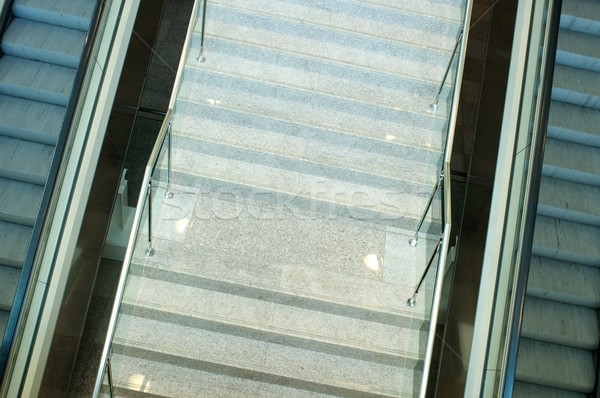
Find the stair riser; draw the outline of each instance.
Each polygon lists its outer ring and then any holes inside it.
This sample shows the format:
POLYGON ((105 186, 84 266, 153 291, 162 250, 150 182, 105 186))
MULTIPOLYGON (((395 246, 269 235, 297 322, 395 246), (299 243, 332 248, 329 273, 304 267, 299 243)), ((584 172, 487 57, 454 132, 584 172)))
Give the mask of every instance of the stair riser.
POLYGON ((559 249, 546 247, 534 244, 532 250, 532 254, 538 256, 551 258, 553 259, 571 262, 597 267, 600 266, 600 258, 597 257, 587 256, 583 254, 559 249))
POLYGON ((544 164, 542 170, 543 175, 548 177, 552 177, 572 182, 595 186, 600 186, 600 174, 592 174, 579 171, 575 170, 567 169, 560 167, 544 164))
POLYGON ((583 131, 579 131, 556 126, 550 125, 547 130, 547 134, 549 138, 557 139, 576 143, 589 146, 600 148, 600 136, 596 134, 591 134, 583 131))
POLYGON ((582 106, 595 109, 600 109, 600 97, 593 95, 585 93, 575 92, 564 89, 557 87, 552 87, 552 100, 564 102, 569 103, 575 105, 582 106))
POLYGON ((3 94, 46 103, 66 107, 68 104, 69 96, 56 93, 42 91, 31 88, 5 83, 0 83, 0 94, 3 94))
POLYGON ((0 134, 8 137, 22 139, 28 141, 44 144, 52 145, 56 145, 57 141, 57 136, 42 132, 37 132, 21 129, 16 128, 4 125, 0 125, 0 134))
POLYGON ((560 18, 560 28, 563 29, 573 30, 573 31, 595 35, 600 36, 600 21, 596 21, 592 20, 579 18, 575 16, 571 15, 566 15, 563 13, 560 18))
POLYGON ((1 47, 5 54, 39 61, 72 68, 77 68, 79 64, 79 57, 69 56, 63 54, 46 51, 39 49, 17 45, 10 43, 3 42, 1 47))
POLYGON ((556 63, 562 65, 598 72, 600 72, 600 59, 595 58, 567 52, 565 51, 557 51, 556 56, 556 63))
POLYGON ((598 216, 588 214, 574 211, 569 209, 561 208, 545 205, 538 203, 537 214, 544 216, 580 223, 590 225, 600 226, 600 217, 598 216))
POLYGON ((10 179, 13 180, 36 185, 43 186, 45 185, 46 179, 44 176, 36 175, 28 173, 21 172, 17 170, 13 170, 2 168, 0 166, 0 178, 10 179))

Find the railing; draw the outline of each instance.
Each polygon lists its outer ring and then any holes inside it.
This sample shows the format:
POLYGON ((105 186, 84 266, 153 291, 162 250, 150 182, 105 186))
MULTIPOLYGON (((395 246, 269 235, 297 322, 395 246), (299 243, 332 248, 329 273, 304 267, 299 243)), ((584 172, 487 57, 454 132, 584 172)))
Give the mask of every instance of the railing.
POLYGON ((417 246, 419 234, 429 213, 431 219, 435 219, 434 204, 440 203, 440 234, 413 295, 406 300, 409 307, 415 307, 418 292, 429 272, 437 254, 438 257, 429 324, 428 334, 423 367, 423 377, 421 383, 419 397, 426 398, 430 375, 437 325, 447 261, 450 247, 452 224, 452 203, 450 169, 458 111, 458 107, 468 39, 469 26, 472 9, 472 0, 468 0, 465 6, 463 24, 458 32, 456 41, 447 67, 434 100, 430 105, 430 109, 435 112, 438 108, 440 96, 458 53, 449 120, 441 170, 425 209, 413 236, 408 242, 411 247, 417 246), (440 198, 436 200, 438 193, 440 198))
MULTIPOLYGON (((26 255, 8 321, 5 335, 0 348, 0 377, 3 376, 8 364, 11 346, 16 334, 18 321, 26 304, 26 298, 31 276, 36 266, 37 257, 43 246, 41 237, 46 233, 50 226, 53 212, 53 197, 61 186, 61 168, 65 162, 63 158, 65 150, 73 139, 73 129, 77 124, 82 98, 86 94, 86 85, 89 81, 93 64, 92 54, 100 48, 96 44, 96 38, 101 30, 104 11, 104 1, 97 1, 93 14, 71 93, 60 134, 55 149, 55 153, 48 175, 26 255)), ((8 7, 13 1, 8 1, 4 3, 7 8, 2 10, 2 24, 6 23, 9 14, 8 7)))
MULTIPOLYGON (((157 175, 156 168, 163 152, 166 159, 165 199, 171 199, 173 195, 171 189, 171 148, 172 144, 171 125, 173 111, 181 83, 184 68, 191 43, 192 34, 195 28, 198 14, 202 19, 202 31, 201 35, 202 45, 204 40, 204 27, 206 11, 206 0, 196 0, 194 4, 180 61, 169 106, 145 170, 130 236, 111 314, 104 346, 101 357, 99 369, 95 383, 93 397, 99 397, 102 392, 103 386, 107 386, 109 395, 113 398, 113 377, 111 361, 111 348, 116 329, 118 317, 131 265, 134 250, 144 214, 148 217, 148 246, 145 252, 147 256, 154 256, 154 251, 152 243, 153 235, 152 210, 153 190, 160 181, 162 175, 157 175), (199 15, 201 2, 202 6, 201 16, 199 15)), ((204 58, 201 50, 197 61, 202 62, 204 58)))

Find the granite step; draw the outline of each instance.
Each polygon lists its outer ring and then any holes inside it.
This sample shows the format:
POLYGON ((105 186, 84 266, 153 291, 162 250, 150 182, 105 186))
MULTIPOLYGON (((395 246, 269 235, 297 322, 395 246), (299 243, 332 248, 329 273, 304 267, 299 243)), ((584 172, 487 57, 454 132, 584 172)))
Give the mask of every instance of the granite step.
MULTIPOLYGON (((436 83, 441 82, 450 57, 450 51, 444 51, 360 35, 351 32, 332 29, 305 22, 297 22, 290 20, 281 20, 264 14, 238 10, 218 5, 214 5, 208 9, 206 33, 208 37, 215 36, 233 41, 251 44, 313 57, 340 62, 392 74, 398 74, 436 83)), ((200 23, 195 29, 200 29, 200 23)), ((453 81, 451 75, 448 81, 453 81)))
POLYGON ((600 307, 600 272, 600 268, 550 259, 544 257, 532 256, 529 273, 527 289, 527 295, 568 304, 583 306, 590 308, 596 308, 600 307))
POLYGON ((37 217, 43 191, 43 187, 36 185, 0 178, 0 221, 18 224, 25 226, 33 227, 37 217))
POLYGON ((0 94, 3 94, 65 107, 67 106, 71 93, 76 71, 75 69, 6 55, 0 59, 0 94))
POLYGON ((600 148, 600 132, 597 128, 600 123, 600 111, 594 109, 553 101, 551 105, 549 116, 549 121, 547 133, 549 138, 600 148))
POLYGON ((28 20, 16 18, 11 23, 2 38, 1 49, 7 55, 39 61, 66 67, 77 68, 83 51, 83 47, 85 40, 86 32, 28 20))
POLYGON ((581 349, 594 350, 598 347, 599 335, 597 314, 595 309, 588 308, 575 305, 566 304, 534 297, 527 297, 525 301, 523 320, 521 332, 521 337, 542 342, 562 345, 581 349), (548 322, 549 318, 553 322, 548 322))
POLYGON ((40 144, 27 141, 0 136, 0 178, 8 179, 37 185, 44 186, 48 175, 53 158, 54 152, 54 147, 49 145, 40 144))
MULTIPOLYGON (((218 398, 334 398, 333 395, 318 393, 244 378, 218 374, 175 364, 156 362, 148 359, 112 353, 112 359, 115 389, 116 397, 140 397, 140 393, 156 398, 168 397, 193 398, 200 396, 218 398), (185 382, 181 383, 182 378, 185 382)), ((105 398, 111 398, 106 393, 105 398)))
POLYGON ((585 224, 600 226, 600 209, 598 206, 598 198, 600 198, 600 187, 571 182, 554 178, 546 177, 542 177, 540 187, 538 202, 537 214, 540 215, 585 224))
POLYGON ((594 362, 590 351, 535 341, 524 338, 520 340, 516 373, 516 380, 524 382, 582 393, 588 393, 592 392, 595 382, 594 362))
POLYGON ((56 145, 61 129, 66 109, 63 107, 4 95, 0 95, 0 135, 50 145, 56 145), (25 114, 30 117, 22 117, 25 114))
POLYGON ((89 29, 91 18, 96 4, 96 0, 71 0, 67 1, 47 0, 15 0, 12 7, 13 12, 17 17, 34 21, 85 31, 89 29))
POLYGON ((596 36, 564 29, 560 29, 558 37, 556 57, 556 64, 597 72, 600 72, 600 50, 597 44, 598 37, 596 36))
POLYGON ((377 6, 390 8, 398 11, 426 15, 426 16, 440 18, 459 23, 463 21, 465 11, 463 2, 451 0, 445 0, 441 1, 433 0, 425 0, 417 2, 410 0, 364 0, 360 2, 377 6))
POLYGON ((561 28, 594 35, 600 36, 600 12, 597 5, 597 2, 593 0, 564 0, 562 4, 560 23, 561 28))
POLYGON ((556 178, 588 185, 600 186, 600 149, 574 143, 551 139, 547 139, 545 149, 542 172, 544 176, 556 178))
POLYGON ((449 50, 453 50, 459 23, 423 15, 418 13, 362 2, 343 0, 329 0, 326 5, 317 1, 310 1, 288 0, 277 2, 266 0, 217 0, 212 3, 241 10, 257 12, 282 19, 311 23, 319 26, 342 30, 346 30, 349 25, 353 27, 353 33, 382 38, 393 41, 400 41, 421 46, 449 50))
MULTIPOLYGON (((145 255, 145 245, 136 245, 131 270, 132 274, 163 281, 221 293, 227 293, 277 304, 286 305, 367 321, 397 326, 408 327, 428 319, 433 288, 434 278, 426 278, 415 307, 408 307, 405 302, 412 294, 420 276, 419 270, 406 270, 401 284, 388 282, 379 278, 347 274, 293 263, 291 259, 287 261, 268 261, 262 258, 258 262, 240 254, 236 256, 225 254, 207 243, 199 243, 192 246, 155 237, 152 248, 161 255, 149 257, 145 255)), ((211 228, 216 240, 221 238, 222 231, 211 228)))
POLYGON ((557 64, 554 69, 554 77, 551 98, 554 100, 595 109, 600 109, 600 88, 596 83, 600 76, 597 72, 575 68, 557 64))
MULTIPOLYGON (((446 90, 436 113, 432 114, 430 108, 439 88, 438 84, 403 76, 399 74, 390 74, 313 57, 299 55, 280 50, 276 50, 262 46, 236 42, 216 37, 208 37, 205 44, 205 62, 200 64, 196 61, 197 54, 194 50, 189 53, 186 73, 191 75, 205 71, 219 72, 283 86, 307 90, 316 93, 330 95, 393 108, 399 110, 407 110, 439 118, 445 118, 447 111, 446 90)), ((195 42, 200 39, 196 37, 195 42)))
POLYGON ((356 359, 395 366, 417 366, 423 358, 426 324, 415 320, 408 328, 362 320, 293 306, 291 302, 287 305, 264 300, 236 295, 235 290, 224 292, 199 288, 186 284, 174 283, 148 277, 142 272, 139 276, 135 274, 130 275, 121 310, 123 314, 236 336, 356 359))
POLYGON ((9 311, 11 310, 19 279, 20 275, 20 270, 12 267, 4 266, 0 266, 0 311, 9 311))
POLYGON ((420 371, 412 368, 385 365, 301 349, 293 347, 208 331, 186 326, 175 325, 153 320, 121 314, 113 343, 113 352, 156 362, 176 363, 189 368, 269 383, 290 386, 319 393, 355 397, 410 397, 419 388, 420 371))
POLYGON ((514 387, 513 394, 513 398, 587 398, 587 394, 580 393, 559 389, 552 388, 528 383, 516 382, 514 387))
POLYGON ((600 266, 600 245, 596 244, 600 241, 600 228, 595 226, 585 225, 541 216, 537 216, 534 234, 532 252, 534 255, 596 267, 600 266))
POLYGON ((435 181, 435 172, 440 156, 440 152, 421 150, 396 144, 394 150, 404 157, 393 156, 383 153, 386 149, 375 152, 373 148, 378 147, 377 143, 357 140, 347 144, 343 142, 339 144, 324 141, 322 136, 313 136, 319 132, 307 127, 304 136, 297 134, 299 126, 295 125, 282 126, 295 130, 288 133, 280 130, 281 124, 259 126, 243 125, 225 120, 208 119, 204 113, 197 116, 181 114, 173 121, 173 147, 193 149, 203 153, 224 156, 280 168, 302 171, 306 173, 330 176, 357 183, 361 181, 361 176, 366 176, 369 183, 383 188, 403 185, 403 182, 431 186, 435 181), (346 174, 350 179, 343 178, 346 174))

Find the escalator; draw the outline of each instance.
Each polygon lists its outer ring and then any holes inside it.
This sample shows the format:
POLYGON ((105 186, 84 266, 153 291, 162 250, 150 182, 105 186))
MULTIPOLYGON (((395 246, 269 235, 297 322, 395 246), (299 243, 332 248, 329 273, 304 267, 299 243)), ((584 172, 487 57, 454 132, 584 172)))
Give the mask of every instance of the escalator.
POLYGON ((0 350, 0 377, 3 373, 19 313, 31 272, 31 265, 41 226, 46 213, 53 179, 58 167, 72 115, 73 103, 77 96, 78 69, 82 68, 82 56, 98 0, 15 0, 9 8, 8 23, 1 40, 0 75, 0 334, 3 338, 0 350))
POLYGON ((596 358, 599 342, 598 309, 600 305, 600 42, 600 3, 592 0, 563 0, 559 31, 550 110, 536 220, 515 377, 514 397, 544 397, 567 398, 587 397, 594 391, 598 372, 596 358))

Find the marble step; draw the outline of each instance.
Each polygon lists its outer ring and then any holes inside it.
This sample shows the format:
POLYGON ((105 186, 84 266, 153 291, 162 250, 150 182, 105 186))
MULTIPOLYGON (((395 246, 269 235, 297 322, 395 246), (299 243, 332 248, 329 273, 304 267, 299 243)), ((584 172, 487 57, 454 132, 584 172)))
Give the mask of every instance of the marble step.
POLYGON ((64 107, 4 95, 0 95, 0 135, 51 145, 56 145, 61 129, 65 113, 64 107), (30 117, 22 117, 25 114, 30 117))
POLYGON ((194 287, 191 283, 182 284, 156 279, 141 272, 142 275, 130 274, 120 313, 128 315, 231 335, 319 352, 395 366, 417 366, 422 359, 426 340, 426 324, 415 322, 408 328, 374 322, 296 307, 291 303, 285 305, 255 298, 238 296, 235 290, 224 292, 194 287))
MULTIPOLYGON (((300 55, 256 45, 236 42, 216 37, 209 37, 206 41, 204 54, 207 60, 201 64, 196 61, 197 53, 191 50, 187 63, 188 73, 201 73, 205 71, 220 72, 278 85, 306 90, 316 93, 332 95, 338 97, 390 107, 399 110, 406 110, 444 119, 447 112, 447 100, 448 90, 443 91, 437 112, 433 115, 429 107, 436 97, 439 86, 433 83, 399 75, 380 72, 323 59, 300 55)), ((196 37, 193 44, 200 39, 196 37)))
MULTIPOLYGON (((355 397, 410 397, 418 389, 421 373, 418 369, 385 365, 301 349, 293 347, 208 331, 186 326, 176 325, 148 319, 121 314, 113 342, 113 352, 147 360, 172 364, 177 363, 192 369, 275 384, 286 385, 319 393, 355 397)), ((186 380, 178 379, 182 384, 186 380)), ((133 372, 138 373, 134 366, 133 372)))
MULTIPOLYGON (((437 83, 441 82, 451 55, 449 51, 444 51, 372 37, 358 35, 351 32, 322 27, 311 23, 283 20, 260 13, 239 10, 218 5, 214 5, 208 9, 206 33, 210 37, 214 36, 235 41, 281 50, 299 55, 331 60, 387 73, 396 74, 437 83)), ((201 24, 197 24, 196 28, 198 35, 201 24)), ((455 80, 450 76, 449 81, 455 80)))
POLYGON ((5 56, 0 59, 0 94, 3 94, 65 107, 67 106, 71 93, 76 70, 72 68, 49 64, 37 61, 28 60, 11 56, 5 56))
POLYGON ((597 72, 570 67, 562 65, 555 65, 552 92, 551 96, 553 101, 559 101, 563 102, 595 109, 600 109, 600 86, 596 84, 600 76, 597 72))
POLYGON ((2 38, 1 47, 5 54, 72 68, 77 68, 81 57, 86 36, 86 32, 28 20, 16 18, 11 23, 2 38))
MULTIPOLYGON (((157 255, 150 257, 145 256, 146 245, 136 244, 131 270, 133 274, 168 282, 216 292, 235 294, 249 298, 352 318, 360 320, 404 327, 411 327, 429 318, 434 279, 433 272, 426 278, 419 295, 416 306, 412 308, 407 306, 406 300, 411 297, 421 275, 422 267, 407 267, 400 269, 402 283, 394 283, 357 272, 354 276, 349 273, 319 268, 318 258, 314 259, 314 266, 300 265, 293 261, 297 253, 290 253, 289 260, 276 260, 279 256, 267 247, 268 243, 257 242, 253 248, 260 244, 261 253, 270 253, 275 259, 270 261, 262 255, 255 260, 239 248, 236 255, 222 251, 221 247, 225 244, 222 237, 227 231, 225 225, 221 229, 212 222, 206 222, 206 227, 211 232, 191 231, 194 235, 213 236, 204 242, 195 240, 198 244, 191 245, 158 238, 153 238, 153 247, 157 255)), ((238 231, 238 241, 248 241, 248 237, 238 231)), ((293 230, 299 239, 305 237, 301 230, 293 230)), ((383 263, 383 267, 392 267, 400 265, 383 263)), ((338 262, 350 263, 348 259, 342 258, 338 262)), ((280 234, 274 227, 273 234, 280 234)), ((145 238, 141 234, 140 243, 145 238)), ((335 268, 342 267, 334 263, 335 268)))
POLYGON ((440 18, 459 23, 463 21, 465 12, 464 7, 464 3, 461 1, 447 0, 440 1, 432 0, 425 0, 417 2, 410 0, 363 0, 359 2, 370 4, 376 6, 392 8, 401 12, 406 12, 420 14, 432 17, 440 18))
POLYGON ((540 187, 538 202, 537 214, 544 216, 585 224, 600 226, 600 209, 598 205, 598 198, 600 198, 600 187, 586 185, 548 177, 542 177, 540 187))
POLYGON ((37 217, 43 191, 43 187, 36 185, 10 180, 0 178, 0 221, 18 224, 25 226, 33 227, 37 217))
POLYGON ((556 178, 578 183, 596 186, 600 186, 600 154, 600 149, 583 145, 552 139, 548 139, 546 142, 542 172, 544 176, 556 178))
POLYGON ((600 72, 600 48, 598 44, 600 43, 600 37, 579 32, 561 29, 558 36, 556 59, 556 63, 562 65, 596 72, 600 72))
MULTIPOLYGON (((334 398, 334 396, 301 389, 233 376, 218 374, 174 364, 156 362, 148 359, 112 353, 112 359, 116 397, 140 397, 140 394, 146 394, 152 397, 163 397, 196 398, 200 396, 214 398, 334 398), (137 371, 137 376, 132 373, 137 371), (185 382, 181 383, 182 378, 185 382)), ((101 397, 110 398, 107 393, 101 397)))
POLYGON ((585 306, 589 308, 596 308, 600 307, 600 272, 600 268, 550 259, 544 257, 532 256, 529 273, 527 291, 528 296, 536 297, 574 305, 585 306))
POLYGON ((557 219, 540 216, 537 216, 534 234, 532 252, 534 255, 582 264, 596 267, 600 266, 600 234, 600 228, 595 226, 585 225, 557 219))
POLYGON ((257 123, 244 125, 233 119, 237 115, 226 115, 233 117, 228 120, 218 118, 219 113, 213 118, 207 118, 205 113, 199 112, 202 117, 193 115, 179 114, 173 122, 173 147, 193 149, 200 152, 234 158, 281 168, 290 168, 310 174, 326 175, 341 178, 346 175, 352 178, 348 181, 359 182, 365 175, 370 185, 386 187, 403 185, 401 181, 431 186, 435 181, 440 153, 395 145, 396 148, 378 148, 378 143, 361 140, 337 143, 324 140, 319 131, 311 128, 277 123, 262 125, 262 119, 257 123), (385 154, 389 149, 393 149, 396 153, 392 155, 385 154), (282 128, 294 129, 288 132, 280 130, 282 128))
POLYGON ((459 23, 435 18, 417 13, 368 3, 344 0, 330 0, 325 4, 316 0, 311 1, 289 0, 275 2, 267 0, 217 0, 212 3, 247 11, 257 12, 282 19, 288 19, 300 22, 305 22, 335 29, 346 30, 349 25, 354 33, 397 41, 407 42, 419 46, 451 50, 455 44, 459 23))
POLYGON ((95 0, 15 0, 12 7, 13 12, 17 17, 73 29, 77 29, 85 31, 89 29, 91 18, 96 4, 95 0))
POLYGON ((54 147, 49 145, 40 144, 27 141, 0 136, 0 178, 10 179, 27 183, 44 186, 48 175, 53 158, 54 152, 54 147))
POLYGON ((594 360, 590 351, 573 348, 526 339, 520 339, 515 380, 519 381, 576 392, 585 393, 592 392, 595 382, 594 360))
POLYGON ((593 0, 563 0, 562 5, 560 24, 561 28, 580 32, 600 36, 600 10, 598 9, 597 2, 593 0))
POLYGON ((315 93, 305 90, 276 85, 245 78, 204 71, 203 73, 193 73, 192 76, 186 75, 179 96, 180 100, 176 106, 179 113, 196 115, 196 104, 208 104, 218 109, 229 109, 268 118, 306 125, 322 129, 332 130, 381 141, 393 141, 403 145, 416 146, 420 149, 428 149, 441 152, 447 127, 447 121, 430 115, 384 107, 334 96, 315 93), (411 138, 410 135, 421 136, 411 138))
POLYGON ((553 101, 551 104, 547 133, 549 138, 557 139, 594 147, 600 147, 600 132, 597 128, 600 123, 600 111, 594 109, 553 101))
POLYGON ((581 349, 594 350, 598 347, 599 335, 597 314, 595 309, 557 302, 528 296, 525 301, 523 320, 521 332, 521 337, 542 342, 557 344, 581 349))
POLYGON ((19 279, 22 270, 16 268, 5 266, 0 266, 0 311, 9 311, 11 310, 19 279))
POLYGON ((517 398, 587 398, 587 394, 580 393, 559 389, 552 388, 528 383, 516 382, 514 388, 512 397, 517 398))

